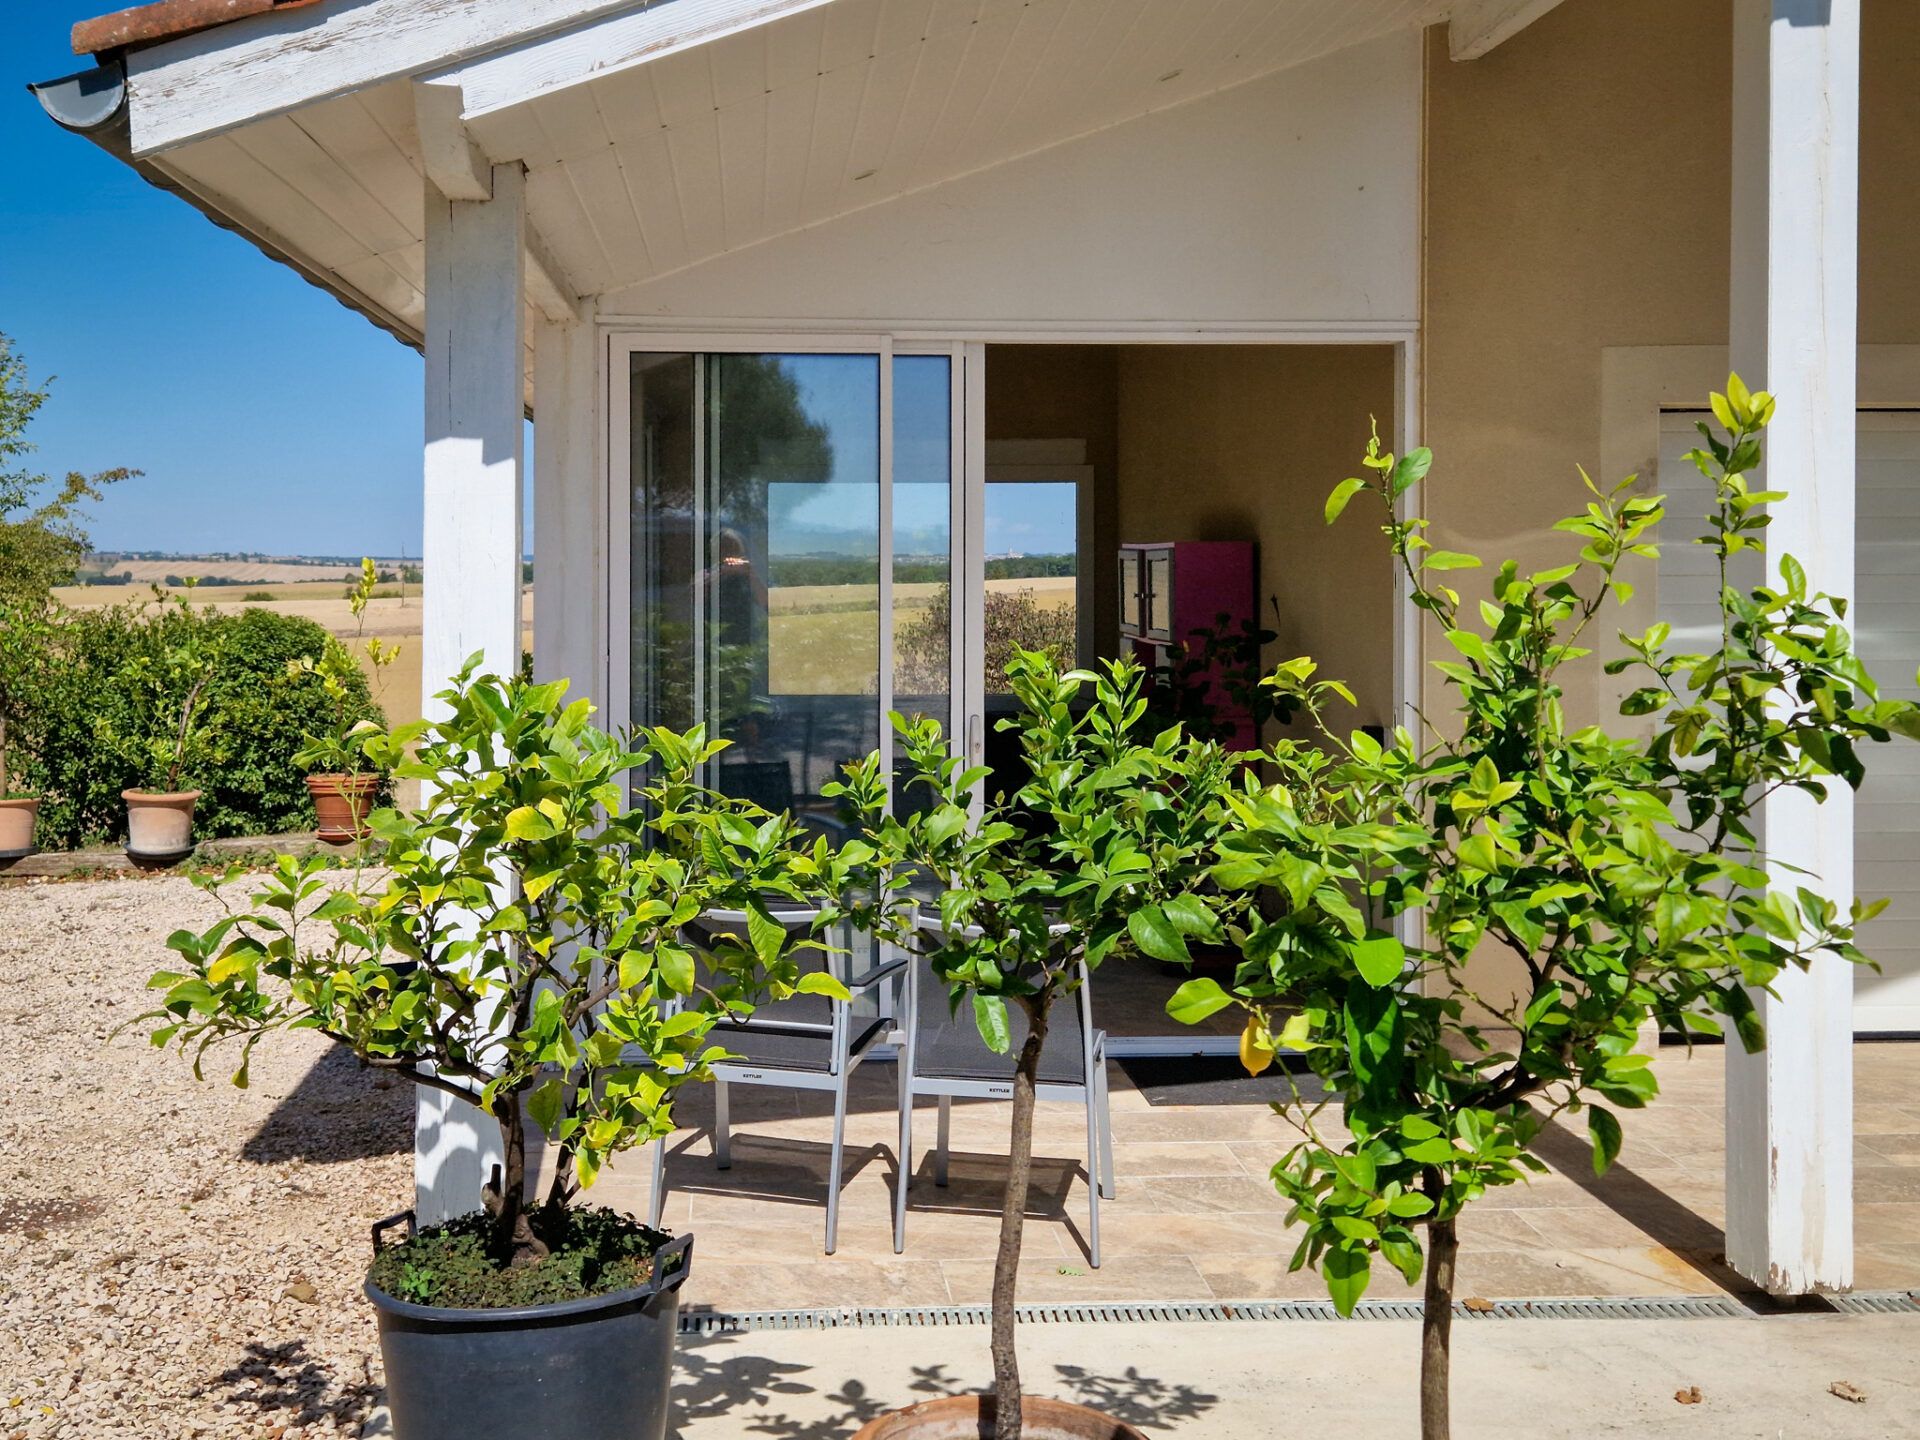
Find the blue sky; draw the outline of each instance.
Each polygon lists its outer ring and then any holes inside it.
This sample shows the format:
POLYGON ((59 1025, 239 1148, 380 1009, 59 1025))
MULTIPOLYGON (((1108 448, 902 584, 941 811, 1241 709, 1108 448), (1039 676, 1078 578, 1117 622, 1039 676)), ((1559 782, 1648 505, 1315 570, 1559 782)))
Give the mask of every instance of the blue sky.
POLYGON ((29 435, 40 446, 32 467, 50 474, 127 465, 146 473, 112 491, 91 517, 95 542, 109 548, 419 554, 422 362, 415 353, 95 148, 48 121, 23 86, 84 67, 66 44, 72 22, 114 8, 110 1, 17 0, 6 7, 7 42, 0 55, 0 220, 0 322, 37 377, 58 377, 29 435))
MULTIPOLYGON (((422 361, 414 352, 88 143, 48 121, 24 86, 87 66, 67 46, 71 23, 112 8, 111 0, 17 0, 7 5, 7 43, 0 58, 0 262, 0 331, 10 335, 35 379, 54 376, 50 397, 30 430, 33 469, 53 475, 128 465, 145 473, 114 488, 92 512, 89 529, 100 548, 390 555, 420 553, 422 361)), ((1067 550, 1072 544, 1071 499, 1054 486, 997 487, 988 510, 987 552, 1067 550)), ((928 397, 944 375, 923 361, 898 371, 897 412, 926 449, 944 442, 945 408, 928 397)), ((901 435, 897 508, 903 531, 938 526, 945 499, 917 484, 914 436, 901 435)), ((859 448, 840 402, 817 395, 845 449, 859 448)))

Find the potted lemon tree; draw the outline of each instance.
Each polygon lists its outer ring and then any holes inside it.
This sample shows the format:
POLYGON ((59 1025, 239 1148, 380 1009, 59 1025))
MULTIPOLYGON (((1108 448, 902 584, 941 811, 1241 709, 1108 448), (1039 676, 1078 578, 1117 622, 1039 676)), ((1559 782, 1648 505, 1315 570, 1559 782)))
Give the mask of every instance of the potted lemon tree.
POLYGON ((1366 475, 1344 481, 1327 503, 1328 522, 1365 494, 1418 603, 1438 623, 1452 656, 1438 665, 1454 711, 1443 733, 1339 736, 1331 725, 1333 692, 1304 659, 1284 666, 1268 682, 1302 707, 1320 732, 1313 743, 1283 742, 1265 755, 1276 784, 1237 798, 1211 874, 1224 889, 1276 897, 1234 929, 1247 960, 1230 994, 1210 978, 1189 981, 1168 1008, 1188 1020, 1240 1004, 1260 1051, 1295 1046, 1321 1084, 1285 1107, 1303 1137, 1271 1171, 1301 1235, 1292 1265, 1317 1268, 1342 1314, 1365 1294, 1377 1261, 1425 1291, 1419 1406, 1424 1440, 1446 1440, 1459 1218, 1476 1199, 1547 1168, 1532 1152, 1537 1135, 1561 1116, 1584 1122, 1596 1174, 1608 1170, 1624 1142, 1620 1117, 1659 1093, 1654 1062, 1636 1043, 1647 1021, 1669 1034, 1723 1034, 1753 1050, 1766 1042, 1750 992, 1811 963, 1861 962, 1854 929, 1882 907, 1772 878, 1756 858, 1755 809, 1767 793, 1861 784, 1866 743, 1920 737, 1920 706, 1880 698, 1844 627, 1846 600, 1811 592, 1801 566, 1780 555, 1774 582, 1746 590, 1730 582, 1730 561, 1761 543, 1770 493, 1750 487, 1774 401, 1731 378, 1691 460, 1716 482, 1718 504, 1699 539, 1720 566, 1721 627, 1711 651, 1679 653, 1665 624, 1622 637, 1607 670, 1639 677, 1621 712, 1643 723, 1621 729, 1571 724, 1562 709, 1562 675, 1632 582, 1620 571, 1655 554, 1655 529, 1680 522, 1626 481, 1559 525, 1579 547, 1568 563, 1527 574, 1509 562, 1492 576, 1491 599, 1467 607, 1446 573, 1479 567, 1475 557, 1435 549, 1394 502, 1429 469, 1427 451, 1398 458, 1369 446, 1366 475), (1521 965, 1527 981, 1509 1001, 1472 989, 1467 966, 1478 949, 1493 946, 1521 965), (1424 944, 1403 944, 1397 920, 1422 910, 1424 944))
POLYGON ((49 602, 0 597, 0 634, 7 635, 7 642, 0 646, 0 859, 22 857, 33 852, 40 797, 21 788, 22 732, 54 634, 49 602))
POLYGON ((864 840, 843 855, 872 868, 849 892, 869 897, 853 917, 928 960, 954 1006, 969 1007, 984 1043, 998 1054, 1014 1050, 1012 1011, 1024 1022, 1015 1057, 1008 1159, 992 1291, 993 1393, 937 1400, 876 1419, 859 1432, 861 1440, 1005 1440, 1132 1436, 1138 1432, 1082 1406, 1023 1394, 1015 1343, 1018 1264, 1028 1197, 1037 1080, 1051 1016, 1106 959, 1127 950, 1178 963, 1190 962, 1189 941, 1222 939, 1221 910, 1237 903, 1231 896, 1199 893, 1230 791, 1239 785, 1240 764, 1216 743, 1196 740, 1178 726, 1146 734, 1142 668, 1130 660, 1110 661, 1099 671, 1058 671, 1045 653, 1017 650, 1006 671, 1020 711, 1002 724, 1016 731, 1029 779, 1019 790, 976 808, 975 793, 988 774, 953 756, 937 720, 892 718, 906 755, 905 782, 927 796, 888 813, 893 784, 876 755, 849 767, 838 792, 861 821, 864 840), (907 902, 910 893, 938 889, 930 914, 907 902), (1092 706, 1075 703, 1090 688, 1092 706))
POLYGON ((597 1176, 617 1153, 671 1131, 675 1091, 708 1075, 715 1019, 800 990, 835 994, 836 983, 816 972, 802 979, 797 954, 812 942, 771 921, 769 902, 816 903, 836 886, 840 861, 821 839, 807 846, 792 820, 704 790, 695 779, 723 742, 657 729, 630 742, 596 728, 587 700, 567 701, 565 685, 464 674, 442 699, 447 718, 364 737, 370 758, 426 783, 428 797, 416 815, 376 811, 370 826, 386 846, 380 870, 327 857, 282 858, 259 891, 206 930, 172 936, 179 963, 152 978, 162 997, 151 1039, 203 1059, 217 1045, 238 1050, 235 1082, 243 1084, 252 1047, 283 1028, 318 1029, 370 1066, 470 1102, 497 1124, 502 1161, 465 1216, 377 1244, 365 1291, 378 1314, 391 1411, 398 1440, 471 1440, 550 1433, 576 1440, 660 1440, 665 1428, 678 1291, 691 1269, 691 1244, 585 1201, 597 1176), (697 963, 682 928, 715 906, 761 917, 738 942, 717 942, 697 963), (547 1157, 538 1192, 529 1131, 545 1136, 547 1157))

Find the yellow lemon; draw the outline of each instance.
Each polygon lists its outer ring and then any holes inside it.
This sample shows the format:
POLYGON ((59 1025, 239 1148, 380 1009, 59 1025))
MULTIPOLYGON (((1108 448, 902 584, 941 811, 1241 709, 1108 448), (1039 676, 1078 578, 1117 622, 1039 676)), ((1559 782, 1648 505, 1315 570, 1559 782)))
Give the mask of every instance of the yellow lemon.
POLYGON ((1258 1016, 1250 1018, 1240 1037, 1239 1053, 1242 1064, 1249 1074, 1257 1076, 1270 1067, 1274 1057, 1270 1034, 1258 1016))

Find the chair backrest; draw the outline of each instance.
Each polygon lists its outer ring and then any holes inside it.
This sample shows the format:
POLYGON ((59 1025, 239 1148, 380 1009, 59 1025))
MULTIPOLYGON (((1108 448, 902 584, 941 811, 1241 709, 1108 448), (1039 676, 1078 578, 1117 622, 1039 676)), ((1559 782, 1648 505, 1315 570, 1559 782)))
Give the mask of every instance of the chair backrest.
MULTIPOLYGON (((979 1033, 971 1004, 963 1002, 956 1011, 950 1004, 949 987, 937 977, 927 956, 920 956, 913 961, 911 1010, 914 1018, 914 1074, 919 1077, 994 1083, 1011 1081, 1029 1030, 1024 1012, 1016 1002, 1007 1004, 1010 1045, 1006 1054, 998 1054, 989 1049, 979 1033)), ((1056 1003, 1050 1012, 1038 1079, 1043 1084, 1083 1086, 1089 1082, 1089 1042, 1093 1032, 1090 984, 1083 965, 1078 990, 1064 1003, 1056 1003)))

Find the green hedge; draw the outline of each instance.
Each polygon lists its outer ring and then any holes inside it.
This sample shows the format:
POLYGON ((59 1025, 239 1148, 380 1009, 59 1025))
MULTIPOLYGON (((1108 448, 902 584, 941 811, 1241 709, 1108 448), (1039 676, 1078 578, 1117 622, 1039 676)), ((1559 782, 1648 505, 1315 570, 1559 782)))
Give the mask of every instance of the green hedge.
MULTIPOLYGON (((70 612, 60 631, 57 656, 24 719, 23 787, 43 796, 37 840, 45 848, 69 848, 123 837, 125 817, 121 791, 145 780, 125 753, 177 721, 179 696, 168 710, 139 707, 119 678, 142 655, 154 661, 183 638, 185 626, 205 627, 222 657, 204 695, 204 753, 182 783, 205 791, 196 812, 196 835, 206 838, 308 829, 316 822, 302 772, 290 761, 306 732, 324 729, 330 720, 329 701, 317 676, 288 673, 288 661, 320 654, 327 632, 313 621, 253 608, 232 615, 128 605, 70 612)), ((355 718, 385 719, 359 675, 352 701, 355 718)))

